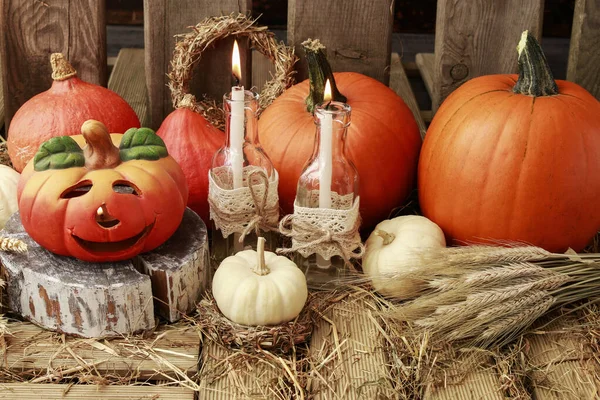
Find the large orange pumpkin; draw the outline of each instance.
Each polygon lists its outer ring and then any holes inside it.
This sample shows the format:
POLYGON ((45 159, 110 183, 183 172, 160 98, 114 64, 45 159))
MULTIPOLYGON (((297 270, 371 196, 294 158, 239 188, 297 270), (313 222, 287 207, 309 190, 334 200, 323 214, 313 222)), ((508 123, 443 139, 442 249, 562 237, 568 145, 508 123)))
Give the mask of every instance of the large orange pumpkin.
POLYGON ((320 48, 305 47, 309 64, 309 78, 285 91, 262 113, 258 126, 260 142, 279 173, 279 193, 280 203, 285 213, 292 213, 298 180, 305 164, 311 156, 315 142, 315 127, 311 106, 322 101, 325 83, 328 78, 332 82, 333 100, 346 102, 352 107, 351 116, 352 123, 348 130, 346 146, 348 156, 354 163, 359 173, 360 187, 361 214, 364 229, 369 229, 388 216, 391 210, 400 205, 414 187, 421 140, 418 127, 410 110, 399 96, 391 89, 379 82, 362 74, 346 72, 332 74, 331 69, 320 48))
POLYGON ((525 32, 519 44, 519 75, 496 75, 479 77, 464 84, 450 95, 437 112, 427 132, 420 158, 419 173, 419 199, 423 213, 442 228, 450 241, 456 244, 488 240, 528 242, 551 251, 564 251, 569 247, 580 251, 600 228, 600 115, 600 103, 584 89, 569 81, 554 81, 539 44, 531 35, 525 32))
POLYGON ((15 114, 9 126, 7 143, 8 153, 15 169, 20 172, 34 155, 42 143, 55 136, 72 135, 78 135, 82 124, 89 119, 101 120, 105 123, 110 132, 124 132, 131 127, 140 127, 140 122, 135 112, 124 99, 114 92, 101 86, 83 81, 77 77, 76 71, 60 53, 51 54, 52 77, 53 81, 51 88, 36 95, 23 104, 15 114))
POLYGON ((112 141, 104 125, 95 120, 85 122, 81 129, 83 136, 67 136, 55 137, 44 143, 22 173, 18 188, 19 209, 23 226, 29 235, 40 245, 57 254, 76 257, 82 260, 99 262, 129 259, 141 252, 152 250, 168 239, 178 227, 182 219, 188 195, 185 178, 181 169, 174 159, 169 156, 163 141, 148 128, 130 129, 123 135, 112 135, 112 141))

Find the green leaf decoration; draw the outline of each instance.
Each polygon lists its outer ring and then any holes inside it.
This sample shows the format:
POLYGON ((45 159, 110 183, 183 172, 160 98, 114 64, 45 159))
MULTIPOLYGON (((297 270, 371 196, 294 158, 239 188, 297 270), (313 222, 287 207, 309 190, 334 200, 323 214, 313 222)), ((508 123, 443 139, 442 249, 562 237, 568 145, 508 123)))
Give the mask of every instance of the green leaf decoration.
POLYGON ((85 161, 82 149, 79 146, 70 136, 62 136, 58 137, 54 137, 43 143, 34 157, 34 171, 43 171, 51 169, 65 169, 75 167, 84 167, 85 161))
POLYGON ((152 129, 146 128, 131 128, 125 132, 120 145, 120 158, 123 162, 133 160, 156 160, 168 156, 168 152, 164 142, 152 129))

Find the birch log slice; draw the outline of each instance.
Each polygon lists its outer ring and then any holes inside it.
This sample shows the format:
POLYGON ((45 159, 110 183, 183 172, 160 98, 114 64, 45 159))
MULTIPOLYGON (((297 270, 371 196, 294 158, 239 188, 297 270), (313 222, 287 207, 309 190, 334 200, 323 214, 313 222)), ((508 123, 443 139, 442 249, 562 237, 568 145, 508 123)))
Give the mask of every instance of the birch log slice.
POLYGON ((18 213, 12 216, 2 232, 2 236, 21 239, 27 243, 29 251, 25 254, 0 252, 0 256, 4 269, 4 278, 7 282, 8 307, 22 317, 50 330, 86 337, 111 337, 155 328, 155 302, 157 313, 172 322, 195 307, 195 303, 204 288, 204 277, 207 272, 207 234, 205 224, 193 211, 186 209, 183 221, 176 233, 162 246, 133 260, 107 263, 91 263, 56 255, 39 246, 25 232, 18 213))

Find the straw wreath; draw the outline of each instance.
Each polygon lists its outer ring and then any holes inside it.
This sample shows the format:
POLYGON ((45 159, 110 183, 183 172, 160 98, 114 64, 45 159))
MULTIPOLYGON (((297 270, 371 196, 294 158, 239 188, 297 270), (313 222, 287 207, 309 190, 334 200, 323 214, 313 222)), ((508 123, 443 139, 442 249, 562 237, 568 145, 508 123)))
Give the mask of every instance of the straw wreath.
MULTIPOLYGON (((255 26, 256 19, 252 19, 242 14, 232 15, 207 18, 193 27, 191 32, 185 34, 177 35, 177 41, 171 63, 171 70, 168 75, 173 105, 176 109, 189 92, 189 85, 193 75, 194 67, 199 63, 203 52, 212 46, 217 41, 232 36, 244 36, 250 38, 251 46, 272 61, 275 67, 273 79, 266 83, 259 97, 259 113, 265 108, 286 89, 293 84, 294 65, 297 59, 294 53, 294 49, 276 41, 273 33, 268 31, 266 26, 255 26)), ((222 109, 213 100, 205 99, 199 102, 192 98, 194 111, 201 113, 214 126, 222 130, 224 124, 224 115, 222 109)))

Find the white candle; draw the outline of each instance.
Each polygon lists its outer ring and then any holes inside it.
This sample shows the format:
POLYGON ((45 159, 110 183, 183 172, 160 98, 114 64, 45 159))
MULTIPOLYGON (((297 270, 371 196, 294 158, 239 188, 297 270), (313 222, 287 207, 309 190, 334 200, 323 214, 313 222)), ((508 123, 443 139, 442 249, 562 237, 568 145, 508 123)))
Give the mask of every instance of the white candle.
MULTIPOLYGON (((331 192, 332 170, 332 161, 333 121, 332 114, 325 113, 320 117, 321 121, 321 127, 319 149, 319 208, 331 208, 331 192)), ((327 269, 331 267, 331 263, 323 258, 320 254, 317 254, 316 261, 317 267, 323 269, 327 269)), ((324 92, 324 102, 331 101, 332 98, 330 82, 327 80, 324 92)))
MULTIPOLYGON (((319 169, 320 173, 319 178, 319 208, 331 208, 331 192, 332 170, 332 135, 333 125, 332 114, 326 113, 321 118, 321 126, 319 161, 319 169)), ((324 102, 331 101, 331 89, 329 80, 327 80, 324 93, 324 102)))
MULTIPOLYGON (((232 86, 231 97, 231 110, 230 133, 230 147, 232 168, 233 180, 233 188, 236 189, 243 187, 243 155, 244 133, 244 99, 245 101, 244 86, 232 86)), ((241 81, 241 71, 239 50, 237 41, 234 41, 234 45, 232 57, 232 71, 238 82, 241 81)))

